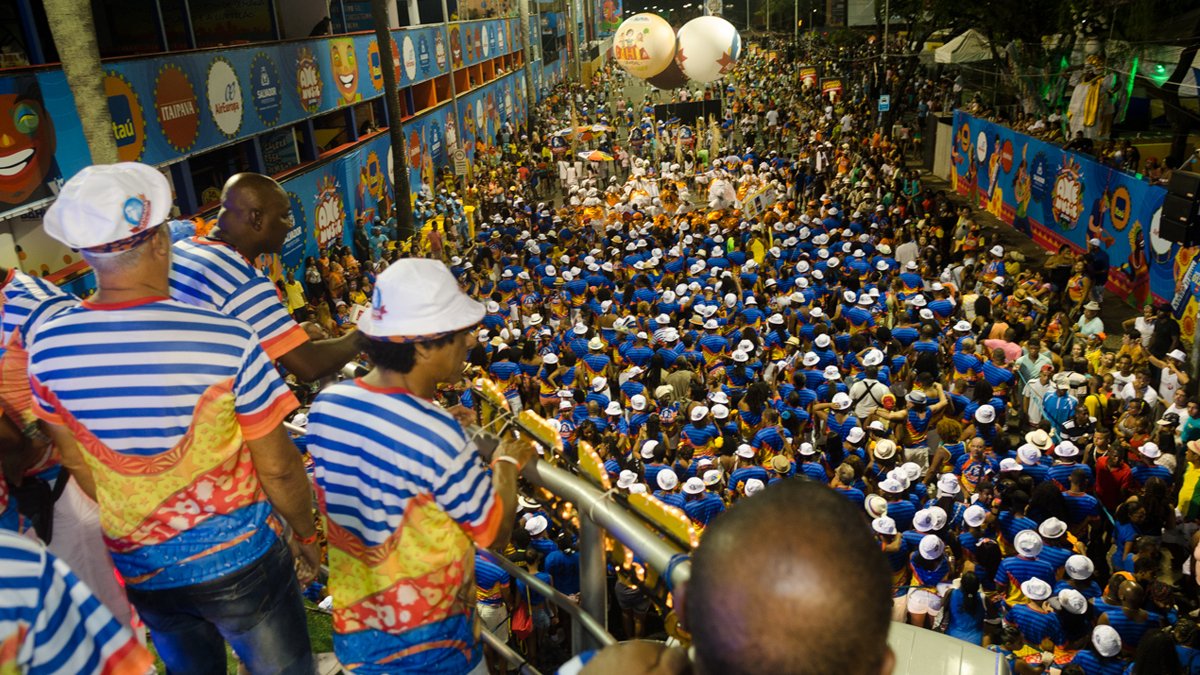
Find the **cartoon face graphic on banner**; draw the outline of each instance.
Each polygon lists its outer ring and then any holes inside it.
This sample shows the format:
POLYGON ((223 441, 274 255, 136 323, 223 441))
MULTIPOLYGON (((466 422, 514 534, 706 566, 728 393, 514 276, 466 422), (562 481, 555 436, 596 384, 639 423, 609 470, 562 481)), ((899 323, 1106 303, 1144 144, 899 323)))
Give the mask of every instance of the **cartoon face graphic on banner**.
POLYGON ((1084 187, 1078 163, 1068 157, 1055 178, 1051 207, 1054 218, 1059 227, 1064 230, 1070 230, 1076 227, 1083 210, 1083 201, 1084 187))
POLYGON ((146 135, 144 114, 137 96, 130 84, 117 72, 109 70, 104 81, 105 91, 112 120, 114 136, 117 144, 118 156, 121 161, 139 161, 145 148, 146 135))
POLYGON ((241 127, 244 110, 243 95, 240 82, 231 63, 223 57, 215 57, 209 65, 207 80, 207 93, 210 113, 219 131, 229 138, 236 137, 241 127))
POLYGON ((451 27, 449 40, 452 60, 455 69, 460 68, 463 63, 463 44, 462 33, 458 25, 451 27))
POLYGON ((353 40, 349 38, 338 38, 329 41, 331 68, 335 86, 341 98, 343 104, 355 103, 362 100, 362 96, 358 91, 359 76, 357 58, 353 40))
POLYGON ((410 82, 416 80, 417 69, 416 50, 411 36, 405 35, 403 39, 401 54, 404 72, 410 82))
POLYGON ((54 123, 45 109, 37 79, 31 76, 0 79, 0 134, 11 141, 10 145, 0 149, 0 203, 16 206, 52 195, 51 185, 61 180, 61 174, 55 161, 56 139, 54 123))
POLYGON ((445 115, 445 142, 448 148, 452 150, 459 148, 458 139, 458 135, 454 111, 450 110, 445 115))
POLYGON ((447 53, 444 34, 439 28, 435 33, 434 42, 434 56, 439 72, 447 70, 447 53))
POLYGON ((200 112, 194 87, 182 69, 175 64, 164 64, 160 69, 156 78, 154 92, 154 103, 158 123, 167 142, 176 152, 185 153, 191 150, 198 137, 200 122, 200 112))
POLYGON ((300 102, 301 108, 310 113, 314 113, 321 110, 323 84, 318 63, 308 47, 300 47, 297 53, 296 66, 297 92, 300 102))
POLYGON ((266 126, 273 126, 279 119, 282 107, 279 73, 273 60, 265 52, 259 52, 251 62, 249 79, 252 102, 259 120, 266 126))
POLYGON ((317 241, 319 248, 323 250, 332 242, 340 243, 343 235, 345 213, 342 195, 335 179, 331 176, 326 176, 318 185, 318 190, 315 200, 314 212, 317 232, 317 241))
POLYGON ((417 62, 423 76, 427 76, 431 75, 431 68, 432 56, 430 51, 427 37, 423 34, 418 36, 417 43, 417 62))

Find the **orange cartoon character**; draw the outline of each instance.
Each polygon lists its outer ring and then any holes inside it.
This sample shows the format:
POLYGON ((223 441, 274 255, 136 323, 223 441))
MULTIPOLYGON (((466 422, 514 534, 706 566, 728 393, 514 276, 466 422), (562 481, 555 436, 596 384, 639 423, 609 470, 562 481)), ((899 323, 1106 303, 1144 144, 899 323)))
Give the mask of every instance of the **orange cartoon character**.
POLYGON ((361 101, 362 97, 358 90, 359 75, 356 55, 353 40, 349 38, 330 39, 330 54, 335 84, 340 95, 343 103, 352 103, 361 101))
POLYGON ((44 106, 37 81, 31 77, 14 77, 0 81, 0 203, 18 205, 53 195, 52 185, 62 179, 55 160, 56 136, 53 123, 44 106))

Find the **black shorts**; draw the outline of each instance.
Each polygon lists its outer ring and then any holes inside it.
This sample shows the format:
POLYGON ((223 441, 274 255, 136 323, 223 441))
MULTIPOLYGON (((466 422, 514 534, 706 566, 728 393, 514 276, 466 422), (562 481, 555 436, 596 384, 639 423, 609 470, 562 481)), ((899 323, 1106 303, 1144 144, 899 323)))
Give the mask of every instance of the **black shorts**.
POLYGON ((618 606, 624 611, 630 611, 636 614, 644 614, 648 612, 650 604, 649 597, 639 589, 625 585, 619 582, 615 584, 614 589, 618 606))

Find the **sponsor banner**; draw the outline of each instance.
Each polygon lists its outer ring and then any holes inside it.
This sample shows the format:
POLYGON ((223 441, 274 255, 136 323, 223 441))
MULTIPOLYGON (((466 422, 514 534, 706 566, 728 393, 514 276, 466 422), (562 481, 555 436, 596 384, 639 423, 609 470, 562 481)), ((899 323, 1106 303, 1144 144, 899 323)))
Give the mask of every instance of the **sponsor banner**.
POLYGON ((821 78, 821 87, 822 97, 829 99, 831 101, 836 101, 840 100, 843 94, 843 81, 839 78, 821 78))
POLYGON ((1107 288, 1135 305, 1153 298, 1174 303, 1188 337, 1194 332, 1197 303, 1194 276, 1187 273, 1198 251, 1159 238, 1159 227, 1166 190, 1080 155, 956 110, 954 117, 951 178, 954 189, 979 208, 985 209, 1051 251, 1065 244, 1081 252, 1091 239, 1099 239, 1112 264, 1107 288))
POLYGON ((799 73, 802 86, 806 89, 816 87, 819 82, 819 69, 815 66, 806 66, 800 66, 799 73))
MULTIPOLYGON (((120 160, 160 165, 349 105, 381 96, 380 54, 372 34, 364 34, 197 52, 173 53, 148 58, 128 59, 104 63, 104 83, 120 160)), ((63 181, 91 162, 71 93, 61 69, 0 76, 0 125, 15 144, 0 151, 0 166, 18 167, 0 180, 0 220, 43 205, 63 181)), ((441 25, 392 31, 394 37, 405 45, 404 59, 393 45, 399 86, 407 86, 451 72, 452 45, 441 25)), ((496 57, 507 22, 497 21, 463 25, 493 24, 496 57)), ((513 45, 506 33, 502 44, 513 45)))

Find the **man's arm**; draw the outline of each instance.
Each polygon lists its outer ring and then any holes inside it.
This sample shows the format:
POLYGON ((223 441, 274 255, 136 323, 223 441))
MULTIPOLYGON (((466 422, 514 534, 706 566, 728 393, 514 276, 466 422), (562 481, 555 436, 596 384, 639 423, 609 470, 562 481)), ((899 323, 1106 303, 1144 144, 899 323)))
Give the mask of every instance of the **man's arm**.
POLYGON ((80 488, 94 501, 96 500, 96 489, 92 471, 83 458, 82 452, 70 430, 66 426, 55 424, 45 423, 45 427, 60 455, 62 464, 75 479, 80 488))
POLYGON ((314 576, 320 565, 320 549, 318 543, 304 544, 298 541, 315 536, 316 530, 312 513, 313 500, 309 481, 299 452, 281 424, 263 436, 246 441, 256 473, 268 499, 294 532, 293 545, 298 545, 298 552, 304 563, 311 569, 305 570, 314 576))
POLYGON ((362 341, 366 339, 359 331, 355 330, 341 337, 316 341, 306 341, 278 358, 279 364, 302 381, 314 381, 334 374, 355 357, 362 349, 362 341))
POLYGON ((535 457, 532 445, 528 440, 506 439, 496 450, 491 461, 493 487, 496 497, 500 501, 501 518, 493 540, 488 545, 491 550, 502 553, 508 543, 514 525, 517 505, 517 480, 519 476, 518 466, 524 467, 535 457), (511 458, 516 462, 506 460, 500 461, 500 457, 511 458))

